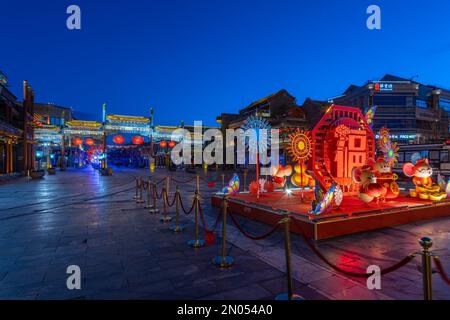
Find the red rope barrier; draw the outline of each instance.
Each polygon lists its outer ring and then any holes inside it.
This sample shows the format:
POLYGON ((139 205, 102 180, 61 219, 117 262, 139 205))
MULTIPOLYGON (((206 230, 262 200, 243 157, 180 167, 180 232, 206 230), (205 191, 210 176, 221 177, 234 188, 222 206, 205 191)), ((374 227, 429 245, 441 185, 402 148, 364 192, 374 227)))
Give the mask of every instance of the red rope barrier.
POLYGON ((182 198, 181 198, 180 194, 178 194, 180 201, 180 206, 183 212, 187 215, 189 215, 193 210, 195 206, 196 201, 195 197, 191 207, 188 211, 186 210, 183 204, 182 198))
POLYGON ((169 197, 168 193, 164 188, 162 191, 164 194, 164 198, 166 199, 164 199, 169 208, 173 207, 175 203, 177 195, 178 194, 175 194, 173 200, 171 204, 169 202, 169 197))
POLYGON ((450 279, 445 272, 445 271, 439 258, 435 256, 434 258, 433 256, 434 262, 439 273, 442 279, 446 284, 450 285, 450 279))
POLYGON ((233 223, 242 234, 248 238, 252 239, 253 240, 261 240, 271 235, 279 228, 280 222, 281 220, 276 223, 276 225, 274 225, 272 229, 271 229, 267 232, 259 236, 255 236, 248 233, 240 226, 236 219, 233 215, 230 209, 228 212, 231 219, 233 223))
POLYGON ((199 211, 203 227, 204 228, 206 232, 212 233, 215 231, 219 221, 220 221, 221 215, 220 211, 211 229, 208 229, 203 212, 202 208, 199 204, 199 211))
POLYGON ((158 200, 161 199, 162 199, 163 194, 165 190, 164 187, 161 191, 161 193, 159 196, 158 193, 156 186, 154 189, 155 191, 155 195, 158 200))
POLYGON ((177 183, 182 184, 186 184, 191 182, 195 180, 197 178, 195 177, 192 178, 188 180, 184 181, 177 180, 176 178, 171 178, 171 180, 177 183))
MULTIPOLYGON (((352 272, 345 270, 333 264, 321 254, 318 250, 310 241, 307 237, 302 234, 302 236, 306 243, 317 256, 324 262, 333 269, 339 272, 348 276, 360 278, 368 278, 372 274, 352 272)), ((413 260, 416 254, 411 254, 403 259, 399 262, 385 269, 381 270, 381 276, 395 271, 404 266, 413 260)))
POLYGON ((155 183, 157 184, 157 185, 162 183, 162 182, 166 180, 166 177, 163 178, 155 183))

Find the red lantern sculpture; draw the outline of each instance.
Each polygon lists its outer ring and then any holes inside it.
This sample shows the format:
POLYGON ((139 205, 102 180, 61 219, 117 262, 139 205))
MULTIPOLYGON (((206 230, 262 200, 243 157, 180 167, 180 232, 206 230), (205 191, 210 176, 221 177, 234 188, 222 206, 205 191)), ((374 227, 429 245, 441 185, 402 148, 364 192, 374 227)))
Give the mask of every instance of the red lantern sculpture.
POLYGON ((345 194, 357 194, 360 186, 353 180, 352 173, 353 168, 364 166, 368 160, 375 157, 375 136, 364 116, 358 108, 332 105, 313 129, 311 133, 313 149, 312 150, 312 160, 308 163, 312 168, 319 185, 323 191, 328 191, 334 181, 341 186, 345 194))
POLYGON ((88 146, 93 146, 95 143, 93 139, 92 138, 88 138, 86 139, 85 140, 85 144, 90 145, 88 146))
POLYGON ((134 136, 132 139, 132 143, 136 145, 140 145, 144 143, 144 138, 141 136, 134 136))
POLYGON ((81 145, 83 141, 82 140, 81 138, 73 138, 72 142, 73 144, 73 145, 77 146, 81 145))
POLYGON ((176 145, 176 142, 174 141, 170 141, 168 144, 169 147, 172 148, 176 145))
POLYGON ((119 135, 117 135, 113 137, 113 142, 117 144, 123 144, 124 140, 125 140, 123 136, 119 135))
POLYGON ((165 148, 167 146, 167 142, 166 141, 162 141, 159 143, 160 147, 165 148))

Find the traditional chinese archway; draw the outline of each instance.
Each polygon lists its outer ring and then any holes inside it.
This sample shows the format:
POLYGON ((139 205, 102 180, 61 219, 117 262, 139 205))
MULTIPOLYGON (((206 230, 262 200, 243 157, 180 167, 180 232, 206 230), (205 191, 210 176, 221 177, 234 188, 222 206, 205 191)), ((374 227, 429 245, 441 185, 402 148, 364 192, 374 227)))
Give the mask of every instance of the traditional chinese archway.
POLYGON ((352 171, 354 167, 365 165, 368 159, 375 157, 375 136, 364 116, 358 108, 333 105, 332 104, 311 132, 313 148, 312 161, 310 161, 310 169, 312 169, 321 188, 325 191, 329 189, 333 182, 341 186, 344 191, 348 194, 354 194, 358 192, 358 185, 352 180, 352 171))

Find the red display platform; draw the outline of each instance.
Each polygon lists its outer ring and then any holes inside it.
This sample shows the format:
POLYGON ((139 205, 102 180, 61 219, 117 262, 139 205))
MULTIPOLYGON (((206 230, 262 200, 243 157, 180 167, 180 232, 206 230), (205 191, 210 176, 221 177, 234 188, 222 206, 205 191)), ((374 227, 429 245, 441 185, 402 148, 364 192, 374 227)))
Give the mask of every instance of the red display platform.
MULTIPOLYGON (((402 195, 395 199, 378 205, 374 203, 366 204, 355 197, 345 196, 340 208, 321 215, 314 215, 308 213, 311 208, 312 191, 304 191, 305 201, 301 203, 300 191, 294 191, 290 196, 281 191, 262 194, 259 199, 248 193, 241 193, 235 196, 228 197, 228 205, 232 212, 237 213, 245 217, 273 225, 279 221, 283 214, 287 212, 298 222, 290 224, 292 231, 317 240, 329 238, 393 226, 421 220, 450 216, 450 199, 437 202, 428 201, 410 197, 406 195, 402 195)), ((212 206, 221 207, 222 195, 214 195, 212 199, 212 206)))

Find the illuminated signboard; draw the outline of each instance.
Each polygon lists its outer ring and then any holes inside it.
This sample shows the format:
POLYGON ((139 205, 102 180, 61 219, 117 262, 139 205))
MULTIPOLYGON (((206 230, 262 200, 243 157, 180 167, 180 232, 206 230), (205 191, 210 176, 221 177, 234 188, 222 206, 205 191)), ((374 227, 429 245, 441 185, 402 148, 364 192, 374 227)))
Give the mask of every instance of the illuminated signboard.
MULTIPOLYGON (((416 134, 390 134, 389 137, 393 140, 415 140, 417 136, 416 134)), ((379 137, 378 133, 377 135, 376 133, 375 138, 378 139, 379 137)))
POLYGON ((375 83, 375 87, 374 85, 375 91, 382 92, 389 91, 393 91, 393 84, 391 83, 375 83))

